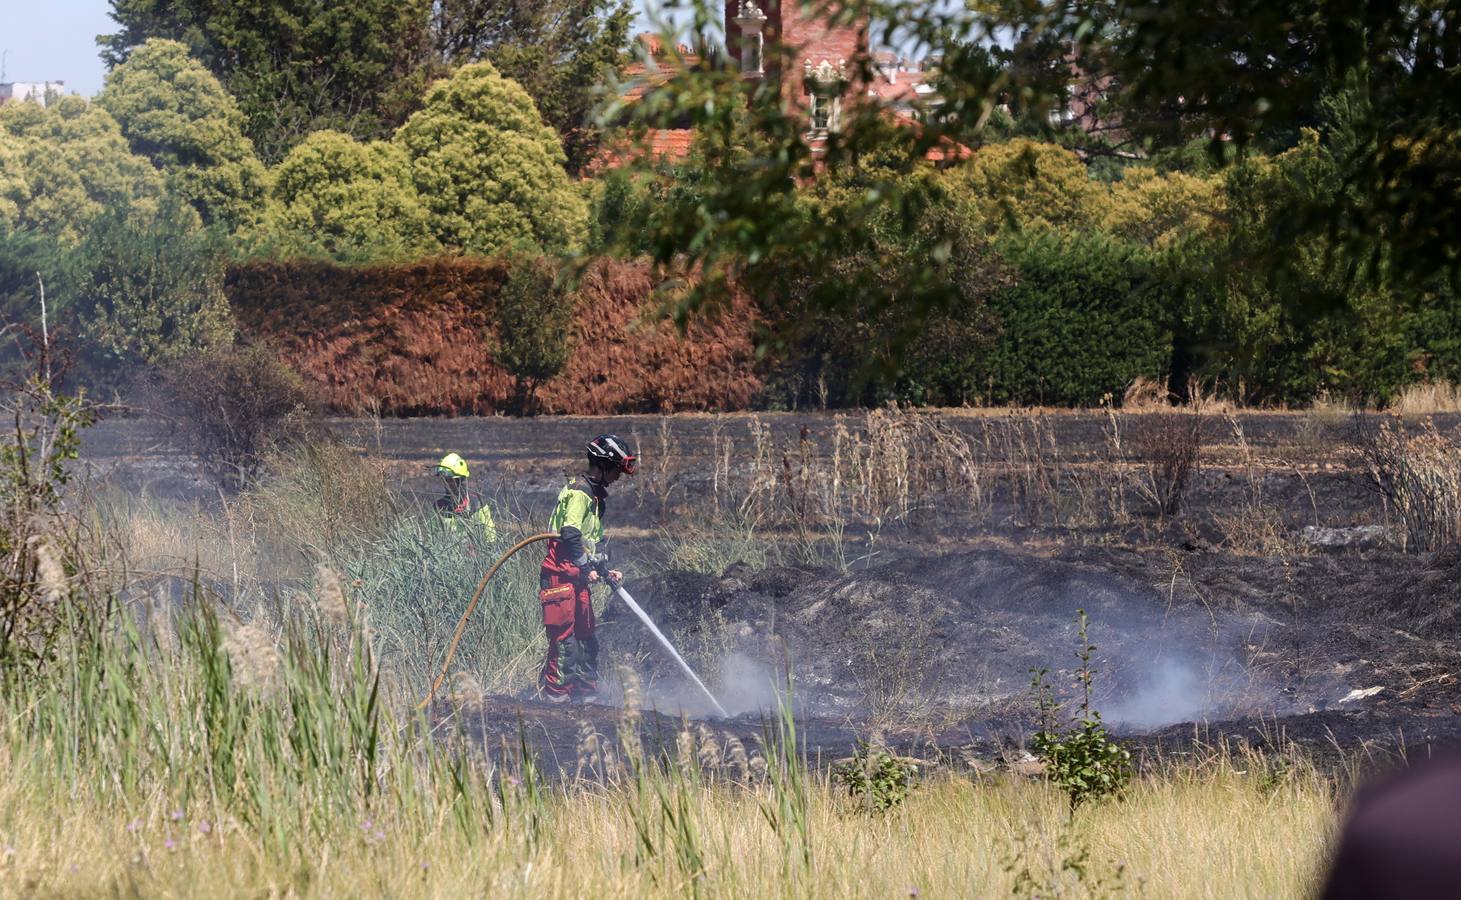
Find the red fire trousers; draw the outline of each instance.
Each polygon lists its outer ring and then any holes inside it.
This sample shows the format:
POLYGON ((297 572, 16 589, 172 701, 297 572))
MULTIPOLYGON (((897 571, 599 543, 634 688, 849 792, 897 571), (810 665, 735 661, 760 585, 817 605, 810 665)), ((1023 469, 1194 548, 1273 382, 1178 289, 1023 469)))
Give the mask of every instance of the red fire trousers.
POLYGON ((546 656, 540 676, 540 689, 544 694, 555 697, 573 696, 588 697, 596 693, 598 643, 587 574, 572 566, 561 567, 574 570, 572 574, 546 563, 541 571, 539 596, 548 643, 546 656))

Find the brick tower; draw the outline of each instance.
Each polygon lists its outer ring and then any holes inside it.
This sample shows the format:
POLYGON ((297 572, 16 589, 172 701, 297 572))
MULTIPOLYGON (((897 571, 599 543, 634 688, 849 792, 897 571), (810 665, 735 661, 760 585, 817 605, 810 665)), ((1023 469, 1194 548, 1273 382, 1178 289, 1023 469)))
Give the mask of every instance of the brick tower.
POLYGON ((725 0, 726 47, 746 78, 768 78, 776 82, 789 105, 805 110, 811 134, 815 137, 838 129, 842 104, 855 94, 851 78, 857 68, 856 61, 868 53, 867 21, 862 19, 846 24, 831 25, 798 0, 725 0), (771 49, 784 46, 784 53, 771 49))

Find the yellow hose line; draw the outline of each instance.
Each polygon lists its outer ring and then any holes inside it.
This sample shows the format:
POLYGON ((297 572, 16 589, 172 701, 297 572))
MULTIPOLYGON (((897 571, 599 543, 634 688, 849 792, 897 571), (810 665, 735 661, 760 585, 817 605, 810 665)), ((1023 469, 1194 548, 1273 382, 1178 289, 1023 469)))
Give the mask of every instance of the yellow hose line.
POLYGON ((502 565, 511 557, 521 550, 533 543, 557 537, 556 533, 549 532, 535 535, 525 538, 506 551, 487 571, 479 582, 457 627, 445 657, 441 671, 433 682, 428 693, 417 708, 422 709, 428 706, 446 676, 459 643, 463 635, 470 617, 474 611, 488 582, 502 565))

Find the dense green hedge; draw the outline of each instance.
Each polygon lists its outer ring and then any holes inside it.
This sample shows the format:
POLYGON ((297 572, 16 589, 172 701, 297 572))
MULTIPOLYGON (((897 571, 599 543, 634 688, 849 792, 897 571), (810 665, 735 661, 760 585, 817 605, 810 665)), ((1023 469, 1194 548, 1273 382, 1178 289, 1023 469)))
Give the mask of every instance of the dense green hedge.
POLYGON ((1168 370, 1172 339, 1163 308, 1163 289, 1147 252, 1098 235, 1066 235, 1048 234, 1003 240, 1000 250, 1018 272, 1018 283, 996 294, 990 303, 998 329, 984 369, 988 386, 985 400, 995 403, 1035 403, 1057 405, 1097 404, 1107 392, 1118 397, 1137 376, 1156 377, 1168 370))

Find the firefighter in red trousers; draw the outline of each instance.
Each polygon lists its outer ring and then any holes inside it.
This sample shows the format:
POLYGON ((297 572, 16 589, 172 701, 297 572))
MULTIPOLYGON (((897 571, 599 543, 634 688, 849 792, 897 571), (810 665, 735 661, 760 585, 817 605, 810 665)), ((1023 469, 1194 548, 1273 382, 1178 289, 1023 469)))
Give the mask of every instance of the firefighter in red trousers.
POLYGON ((547 554, 540 571, 540 600, 548 645, 539 685, 541 694, 550 701, 589 700, 596 694, 598 646, 589 586, 605 576, 617 583, 622 573, 607 569, 603 526, 608 487, 625 474, 634 475, 638 461, 627 442, 615 435, 605 433, 587 444, 588 470, 562 488, 548 528, 558 536, 547 541, 547 554))

